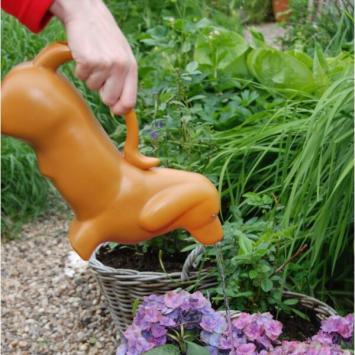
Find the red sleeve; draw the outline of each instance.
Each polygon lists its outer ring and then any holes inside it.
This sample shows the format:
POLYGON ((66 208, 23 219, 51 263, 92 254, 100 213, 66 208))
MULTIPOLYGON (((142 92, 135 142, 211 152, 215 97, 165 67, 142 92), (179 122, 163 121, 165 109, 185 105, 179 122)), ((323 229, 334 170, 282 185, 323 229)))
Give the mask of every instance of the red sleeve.
POLYGON ((2 0, 1 5, 2 9, 8 13, 14 16, 23 24, 31 30, 31 31, 36 33, 41 31, 46 25, 52 16, 53 15, 49 12, 49 8, 54 0, 2 0))

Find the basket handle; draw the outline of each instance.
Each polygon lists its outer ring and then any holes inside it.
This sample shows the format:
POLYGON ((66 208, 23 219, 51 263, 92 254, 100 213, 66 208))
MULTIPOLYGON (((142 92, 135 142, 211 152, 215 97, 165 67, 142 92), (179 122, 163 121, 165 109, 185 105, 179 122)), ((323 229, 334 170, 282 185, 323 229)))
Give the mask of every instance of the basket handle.
POLYGON ((194 265, 199 257, 202 255, 205 249, 203 245, 198 245, 197 247, 193 249, 187 257, 182 268, 181 275, 181 281, 187 281, 189 278, 189 273, 192 271, 190 270, 196 267, 195 265, 194 265))

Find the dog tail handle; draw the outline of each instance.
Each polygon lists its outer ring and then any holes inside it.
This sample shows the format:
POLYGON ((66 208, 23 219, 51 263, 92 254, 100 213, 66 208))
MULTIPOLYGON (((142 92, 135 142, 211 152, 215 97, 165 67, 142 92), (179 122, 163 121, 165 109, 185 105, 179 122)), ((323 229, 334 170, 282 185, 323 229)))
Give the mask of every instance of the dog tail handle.
POLYGON ((55 71, 61 65, 73 59, 72 54, 66 42, 55 42, 50 44, 40 51, 38 55, 33 59, 33 65, 46 68, 51 69, 55 71))
POLYGON ((142 170, 147 170, 160 164, 160 159, 152 157, 147 157, 141 154, 138 147, 139 141, 139 133, 138 122, 135 111, 132 110, 125 114, 125 116, 127 131, 126 139, 124 147, 124 157, 126 161, 142 170))

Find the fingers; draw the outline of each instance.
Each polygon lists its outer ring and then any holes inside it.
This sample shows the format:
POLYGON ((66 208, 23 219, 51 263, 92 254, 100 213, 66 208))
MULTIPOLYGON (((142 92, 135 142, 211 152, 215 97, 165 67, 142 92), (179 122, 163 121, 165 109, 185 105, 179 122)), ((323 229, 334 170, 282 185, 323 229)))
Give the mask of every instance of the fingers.
POLYGON ((137 65, 134 56, 132 59, 125 61, 118 59, 114 63, 107 61, 105 65, 101 59, 101 62, 96 64, 94 62, 83 64, 78 63, 76 67, 75 74, 79 79, 85 81, 88 88, 92 90, 98 90, 102 101, 108 106, 109 106, 112 112, 118 115, 122 115, 134 107, 136 102, 137 88, 137 65))
POLYGON ((124 65, 118 66, 118 65, 114 67, 103 86, 100 90, 100 96, 103 102, 110 107, 114 105, 122 94, 122 90, 125 83, 125 78, 129 69, 124 65))
POLYGON ((86 81, 89 76, 94 69, 94 65, 90 65, 87 63, 77 63, 75 70, 75 76, 79 79, 83 81, 86 81))
POLYGON ((135 65, 129 68, 130 69, 125 79, 125 83, 124 83, 122 92, 121 94, 113 105, 111 105, 111 111, 115 114, 122 115, 135 107, 136 102, 137 90, 137 66, 135 65))
POLYGON ((87 87, 92 90, 99 90, 103 85, 109 76, 110 72, 109 68, 105 68, 101 69, 97 69, 97 70, 92 72, 86 80, 87 87))

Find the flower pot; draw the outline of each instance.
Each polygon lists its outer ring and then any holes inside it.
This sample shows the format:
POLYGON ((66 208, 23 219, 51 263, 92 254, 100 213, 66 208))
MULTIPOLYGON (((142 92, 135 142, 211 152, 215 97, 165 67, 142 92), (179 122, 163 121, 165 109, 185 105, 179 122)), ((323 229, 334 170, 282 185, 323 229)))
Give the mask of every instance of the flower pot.
POLYGON ((169 291, 181 288, 182 289, 196 285, 196 290, 201 290, 216 286, 216 280, 214 276, 209 275, 207 269, 196 271, 195 264, 198 258, 202 253, 204 249, 202 246, 198 246, 189 254, 184 263, 180 272, 175 272, 169 273, 149 271, 140 271, 129 269, 122 269, 114 268, 104 265, 97 257, 100 250, 104 245, 101 245, 94 253, 89 262, 90 268, 94 271, 113 320, 119 331, 123 332, 133 320, 133 309, 135 304, 140 301, 146 296, 153 294, 163 294, 169 291))
POLYGON ((286 22, 288 18, 289 14, 285 12, 289 9, 288 0, 273 0, 272 4, 273 6, 273 11, 275 19, 278 22, 286 22))
MULTIPOLYGON (((320 321, 326 319, 330 317, 339 314, 334 309, 325 303, 313 297, 304 294, 288 291, 283 291, 283 299, 294 299, 298 300, 298 307, 308 310, 313 311, 316 317, 320 321)), ((232 310, 231 315, 232 318, 237 317, 241 313, 240 311, 232 310)), ((226 311, 222 311, 223 313, 226 311)))

